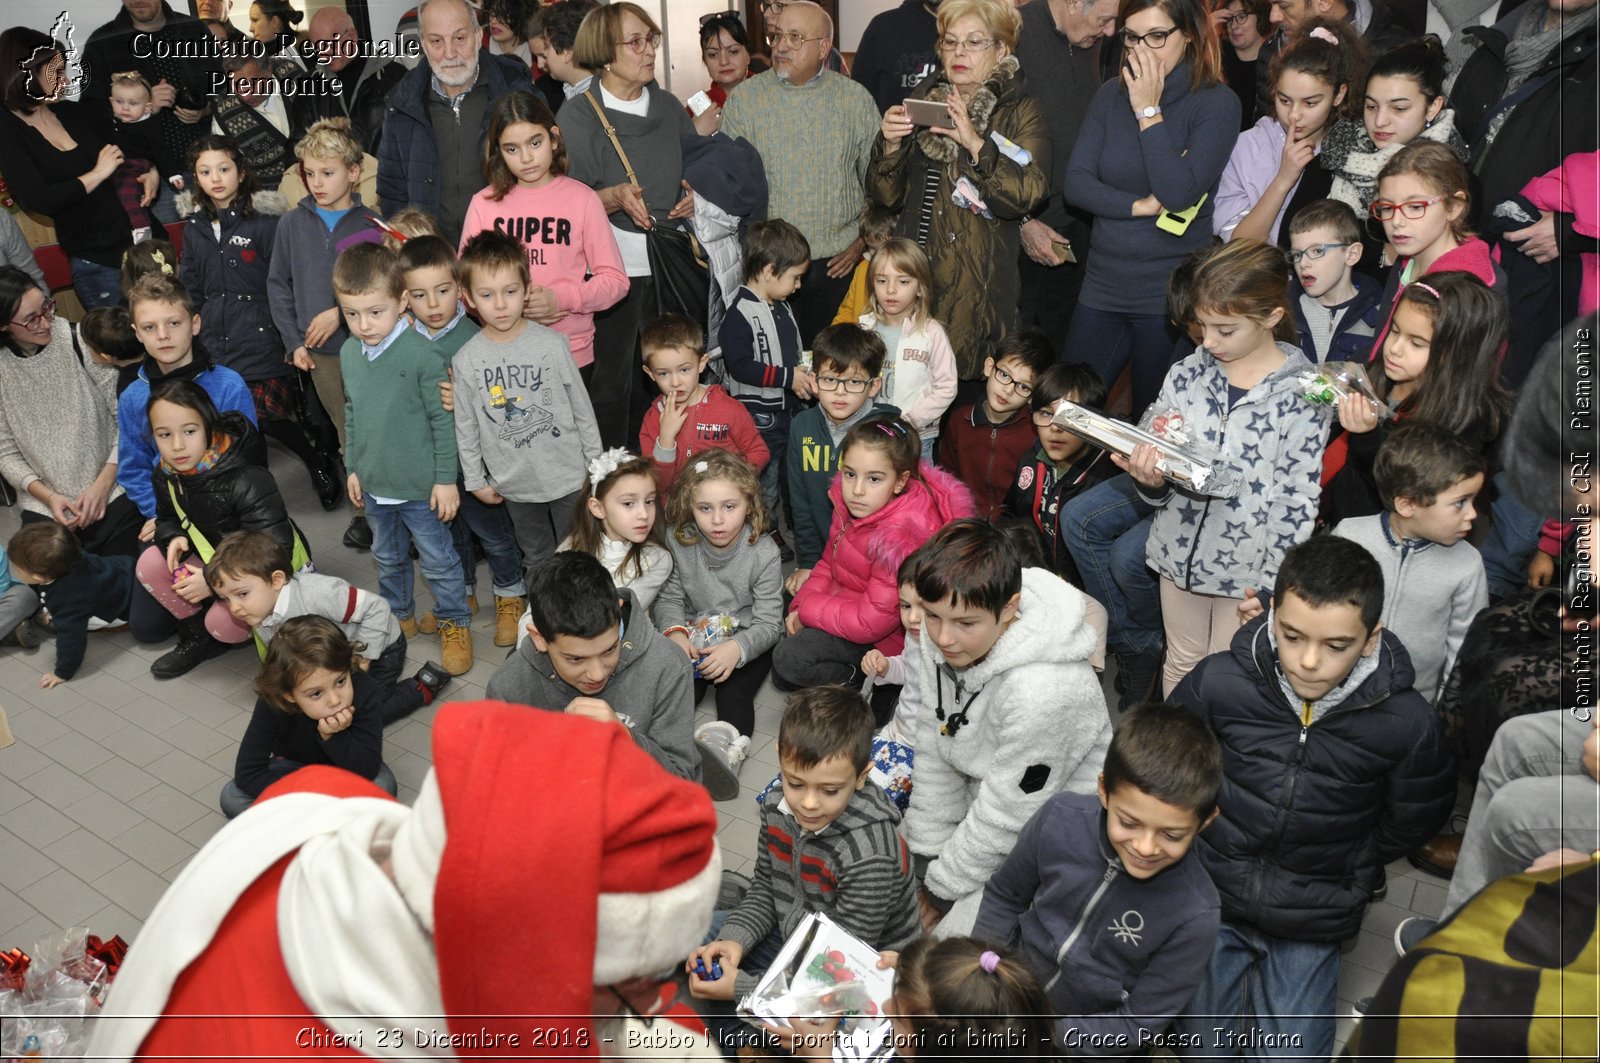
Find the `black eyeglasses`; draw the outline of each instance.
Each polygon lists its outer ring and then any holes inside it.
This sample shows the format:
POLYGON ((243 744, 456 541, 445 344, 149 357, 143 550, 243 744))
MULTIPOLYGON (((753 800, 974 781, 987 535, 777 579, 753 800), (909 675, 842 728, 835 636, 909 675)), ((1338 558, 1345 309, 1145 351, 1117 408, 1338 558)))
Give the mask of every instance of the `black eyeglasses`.
POLYGON ((1021 397, 1025 399, 1030 398, 1034 389, 1032 385, 1019 382, 1011 373, 996 365, 992 371, 995 379, 1001 386, 1011 388, 1021 397))
POLYGON ((1144 43, 1149 49, 1159 49, 1163 47, 1168 38, 1179 31, 1175 25, 1166 28, 1149 31, 1143 34, 1137 34, 1125 29, 1121 31, 1120 36, 1125 49, 1131 49, 1140 43, 1144 43))
POLYGON ((848 394, 861 394, 870 386, 871 380, 858 378, 847 378, 829 375, 822 375, 817 377, 816 383, 819 390, 826 391, 835 391, 841 388, 848 394))

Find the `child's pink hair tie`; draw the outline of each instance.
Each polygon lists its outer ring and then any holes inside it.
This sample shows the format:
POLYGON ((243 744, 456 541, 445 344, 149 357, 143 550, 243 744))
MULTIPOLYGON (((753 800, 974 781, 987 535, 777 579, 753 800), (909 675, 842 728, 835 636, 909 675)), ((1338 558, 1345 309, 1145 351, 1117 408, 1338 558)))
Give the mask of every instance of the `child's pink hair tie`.
POLYGON ((1310 31, 1309 36, 1329 43, 1337 47, 1340 43, 1337 35, 1327 28, 1318 26, 1310 31))
POLYGON ((994 974, 1001 960, 999 954, 991 950, 986 950, 980 956, 979 965, 986 973, 994 974))
POLYGON ((1442 300, 1442 297, 1437 289, 1428 284, 1421 281, 1415 281, 1409 286, 1419 288, 1433 296, 1437 300, 1442 300))

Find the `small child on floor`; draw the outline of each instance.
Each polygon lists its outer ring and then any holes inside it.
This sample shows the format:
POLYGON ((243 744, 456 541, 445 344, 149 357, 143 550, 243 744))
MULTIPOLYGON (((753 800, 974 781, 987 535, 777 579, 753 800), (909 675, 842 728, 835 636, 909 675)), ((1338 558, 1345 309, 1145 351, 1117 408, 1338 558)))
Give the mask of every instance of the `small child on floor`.
POLYGON ((391 694, 384 722, 393 722, 432 702, 451 680, 439 664, 427 663, 409 680, 402 679, 407 653, 407 639, 382 596, 358 588, 337 577, 293 568, 290 553, 272 536, 260 531, 237 531, 224 536, 204 570, 205 579, 217 598, 239 623, 252 628, 263 658, 273 638, 286 622, 298 616, 317 615, 333 621, 350 641, 361 646, 356 665, 391 694))
POLYGON ((257 700, 236 758, 234 778, 224 785, 220 798, 221 811, 230 819, 242 813, 270 784, 307 765, 326 764, 361 775, 391 794, 397 793, 397 781, 382 759, 382 729, 386 692, 355 663, 361 644, 352 644, 333 621, 320 616, 301 616, 285 621, 272 643, 256 683, 257 700))
POLYGON ((7 547, 12 576, 21 583, 38 588, 38 599, 49 612, 56 631, 56 658, 54 668, 40 678, 39 687, 49 689, 71 680, 81 666, 86 648, 89 619, 94 617, 115 625, 128 618, 134 586, 133 558, 84 553, 72 531, 52 521, 27 522, 13 535, 7 547))
MULTIPOLYGON (((751 992, 785 940, 808 913, 822 912, 872 948, 889 951, 907 946, 920 936, 914 879, 905 845, 896 831, 901 816, 879 788, 867 784, 873 721, 870 708, 858 693, 838 687, 816 687, 792 696, 779 727, 777 746, 783 784, 763 802, 760 852, 750 887, 736 908, 714 917, 709 941, 687 958, 690 992, 699 999, 730 1002, 751 992), (708 970, 720 963, 721 978, 702 978, 694 969, 697 960, 708 970), (806 874, 798 874, 798 853, 803 846, 806 874)), ((741 1027, 728 1006, 709 1018, 726 1047, 740 1035, 741 1027)))
POLYGON ((85 354, 101 364, 115 367, 118 371, 116 390, 119 397, 137 378, 146 353, 143 345, 135 334, 129 312, 124 306, 95 308, 87 313, 78 330, 85 354))

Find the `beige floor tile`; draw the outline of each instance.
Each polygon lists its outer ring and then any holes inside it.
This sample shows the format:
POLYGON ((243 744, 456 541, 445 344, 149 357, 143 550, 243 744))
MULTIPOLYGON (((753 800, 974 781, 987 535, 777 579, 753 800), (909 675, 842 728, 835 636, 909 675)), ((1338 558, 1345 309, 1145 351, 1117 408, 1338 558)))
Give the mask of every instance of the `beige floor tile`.
POLYGON ((53 920, 62 928, 80 925, 91 915, 104 907, 107 902, 105 897, 82 880, 68 871, 58 869, 26 888, 18 891, 18 895, 30 904, 42 915, 53 920))

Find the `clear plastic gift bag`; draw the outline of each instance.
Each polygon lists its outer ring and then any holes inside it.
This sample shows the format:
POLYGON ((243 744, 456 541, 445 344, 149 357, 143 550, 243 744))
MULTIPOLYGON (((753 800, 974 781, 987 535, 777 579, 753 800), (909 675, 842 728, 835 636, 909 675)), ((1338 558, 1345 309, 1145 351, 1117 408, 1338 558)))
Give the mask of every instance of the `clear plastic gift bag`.
POLYGON ((894 971, 877 967, 879 953, 823 914, 811 913, 800 922, 753 990, 739 1005, 740 1016, 788 1028, 793 1017, 839 1016, 834 1058, 860 1061, 887 1059, 892 1051, 891 1027, 883 1010, 892 992, 894 971))
POLYGON ((1314 405, 1335 407, 1341 399, 1352 396, 1365 398, 1380 422, 1393 418, 1393 411, 1378 398, 1363 367, 1350 362, 1329 362, 1313 370, 1300 374, 1298 380, 1302 397, 1314 405))
POLYGON ((722 613, 701 613, 688 623, 690 644, 695 648, 702 650, 709 649, 726 641, 733 636, 738 627, 738 620, 733 616, 722 613))
POLYGON ((112 974, 106 963, 90 953, 88 930, 80 927, 55 932, 32 946, 22 988, 0 992, 0 1014, 5 1017, 0 1026, 0 1059, 57 1058, 82 1054, 89 1036, 88 1020, 99 1014, 112 974))

